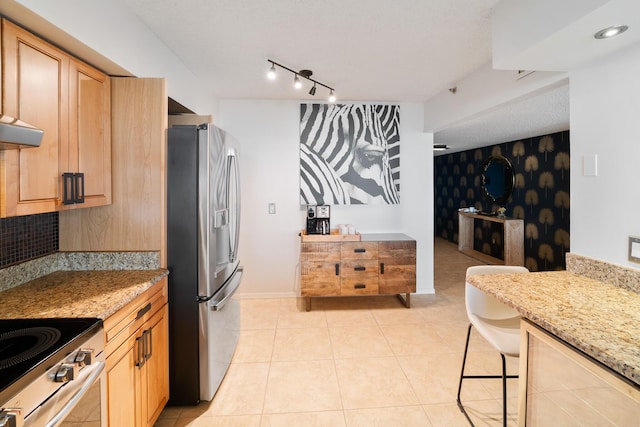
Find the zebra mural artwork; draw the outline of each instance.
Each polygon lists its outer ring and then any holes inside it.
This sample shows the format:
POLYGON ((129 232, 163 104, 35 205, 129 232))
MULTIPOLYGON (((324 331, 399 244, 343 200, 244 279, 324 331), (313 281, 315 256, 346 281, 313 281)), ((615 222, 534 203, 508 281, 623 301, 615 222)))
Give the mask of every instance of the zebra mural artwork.
POLYGON ((335 104, 301 104, 300 137, 300 192, 301 204, 399 204, 400 170, 399 105, 335 104))

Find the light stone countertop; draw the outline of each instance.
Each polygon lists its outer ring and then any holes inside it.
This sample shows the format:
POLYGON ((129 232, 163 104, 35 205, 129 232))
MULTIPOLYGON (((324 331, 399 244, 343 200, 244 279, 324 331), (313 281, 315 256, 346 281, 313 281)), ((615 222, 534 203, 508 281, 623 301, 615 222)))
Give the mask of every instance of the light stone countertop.
POLYGON ((514 308, 525 317, 557 337, 640 386, 640 294, 632 291, 570 272, 560 271, 516 274, 484 275, 468 276, 468 282, 514 308))
POLYGON ((81 271, 57 271, 4 291, 0 292, 0 319, 31 318, 96 317, 104 320, 124 306, 130 301, 148 289, 168 274, 166 269, 156 269, 154 270, 103 270, 81 271))

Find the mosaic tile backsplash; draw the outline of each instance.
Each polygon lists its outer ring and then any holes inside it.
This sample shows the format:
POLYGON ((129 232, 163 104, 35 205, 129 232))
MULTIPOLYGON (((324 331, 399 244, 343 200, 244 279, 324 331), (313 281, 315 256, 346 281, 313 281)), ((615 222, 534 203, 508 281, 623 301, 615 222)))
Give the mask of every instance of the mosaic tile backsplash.
POLYGON ((57 252, 59 248, 59 217, 57 212, 43 214, 0 219, 0 269, 45 255, 57 252))

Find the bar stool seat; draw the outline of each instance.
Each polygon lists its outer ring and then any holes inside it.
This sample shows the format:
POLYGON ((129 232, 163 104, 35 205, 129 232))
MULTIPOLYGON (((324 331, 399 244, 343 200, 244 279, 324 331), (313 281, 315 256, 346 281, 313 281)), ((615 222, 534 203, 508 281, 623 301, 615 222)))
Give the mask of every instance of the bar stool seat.
MULTIPOLYGON (((465 281, 465 306, 470 323, 468 328, 457 396, 457 405, 472 426, 474 425, 460 399, 463 379, 476 379, 501 378, 503 385, 503 425, 507 426, 507 414, 506 383, 507 378, 518 378, 518 375, 507 375, 505 356, 518 357, 520 344, 520 314, 514 309, 508 306, 465 281), (465 375, 464 373, 472 327, 494 348, 500 353, 502 364, 502 375, 465 375)), ((518 266, 485 265, 468 267, 466 277, 473 275, 528 273, 528 268, 518 266)))

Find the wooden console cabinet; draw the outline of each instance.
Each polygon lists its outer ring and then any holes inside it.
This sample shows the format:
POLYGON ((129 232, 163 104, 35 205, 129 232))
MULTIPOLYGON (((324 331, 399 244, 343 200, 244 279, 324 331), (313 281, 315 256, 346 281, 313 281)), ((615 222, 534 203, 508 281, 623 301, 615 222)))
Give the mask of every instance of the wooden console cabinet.
POLYGON ((399 296, 408 308, 410 307, 410 294, 416 292, 416 241, 403 234, 370 234, 361 236, 361 241, 313 241, 312 235, 307 239, 303 238, 301 245, 301 295, 306 298, 306 308, 310 311, 310 298, 314 297, 395 294, 399 296))
POLYGON ((490 216, 459 212, 458 250, 472 257, 489 264, 498 264, 524 266, 524 223, 523 219, 502 218, 490 216), (476 219, 481 220, 502 223, 503 227, 504 259, 496 258, 478 251, 474 250, 474 222, 476 219))

